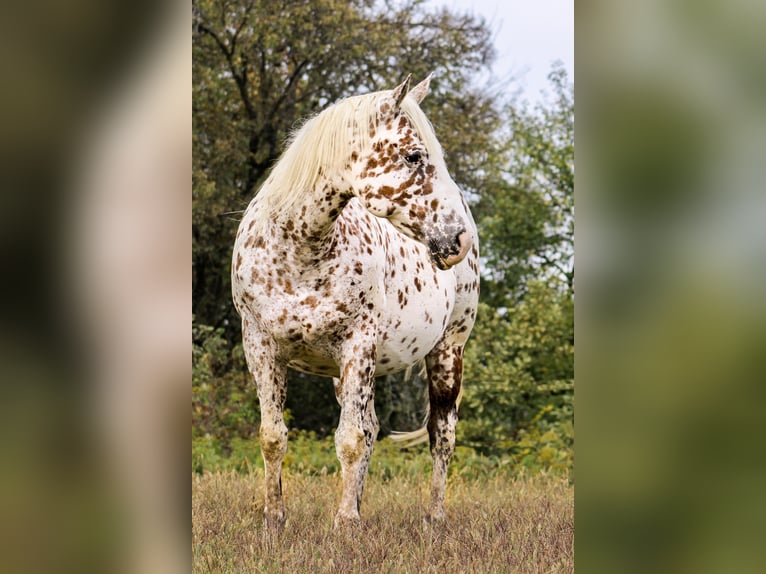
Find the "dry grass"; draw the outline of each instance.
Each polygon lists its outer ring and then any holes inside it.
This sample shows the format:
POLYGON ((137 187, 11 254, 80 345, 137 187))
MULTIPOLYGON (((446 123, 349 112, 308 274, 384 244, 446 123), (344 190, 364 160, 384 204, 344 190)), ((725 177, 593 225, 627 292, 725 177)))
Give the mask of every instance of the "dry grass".
POLYGON ((427 476, 417 481, 402 477, 384 481, 369 478, 365 494, 362 524, 350 531, 333 531, 332 522, 339 495, 339 479, 335 477, 286 476, 285 487, 288 520, 284 533, 271 538, 262 528, 262 476, 258 474, 213 473, 193 477, 192 511, 193 525, 193 573, 273 572, 296 573, 397 572, 412 573, 445 572, 511 572, 528 573, 573 572, 573 489, 565 480, 558 478, 449 480, 447 505, 448 524, 432 529, 423 526, 422 519, 427 500, 427 476))

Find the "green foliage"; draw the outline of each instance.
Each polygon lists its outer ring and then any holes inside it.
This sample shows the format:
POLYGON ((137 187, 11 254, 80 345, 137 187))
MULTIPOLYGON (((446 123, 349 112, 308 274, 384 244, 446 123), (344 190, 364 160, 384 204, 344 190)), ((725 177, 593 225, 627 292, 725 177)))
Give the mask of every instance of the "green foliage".
POLYGON ((545 447, 568 451, 573 445, 573 366, 574 356, 573 333, 573 304, 566 291, 556 291, 540 281, 529 283, 524 301, 501 313, 482 302, 471 342, 467 347, 464 359, 464 397, 460 407, 461 422, 458 428, 458 440, 480 452, 490 454, 507 453, 532 465, 547 466, 570 462, 570 455, 551 454, 545 447), (532 444, 539 438, 537 448, 532 444))
MULTIPOLYGON (((469 479, 486 478, 496 475, 514 476, 543 472, 566 476, 571 472, 571 446, 552 429, 542 433, 536 427, 530 432, 522 430, 516 447, 505 454, 486 455, 468 446, 458 445, 449 468, 450 476, 469 479)), ((192 472, 196 474, 225 471, 232 471, 246 474, 263 472, 263 462, 258 439, 233 438, 226 453, 214 436, 206 435, 192 438, 192 472)), ((287 452, 283 462, 283 470, 287 475, 322 476, 340 474, 340 468, 332 435, 320 438, 312 431, 290 431, 287 452)), ((402 477, 419 478, 430 476, 432 461, 427 445, 404 449, 389 439, 381 439, 376 444, 369 470, 369 476, 385 480, 402 477)))
POLYGON ((525 104, 509 103, 504 114, 507 119, 505 131, 497 136, 501 142, 496 161, 500 162, 500 172, 488 181, 475 208, 485 260, 485 280, 482 285, 483 300, 495 306, 512 305, 523 297, 527 281, 534 278, 558 277, 564 279, 569 290, 573 292, 574 264, 574 94, 563 67, 555 66, 549 76, 554 93, 554 100, 539 104, 531 111, 525 104))
POLYGON ((232 345, 223 338, 223 330, 193 323, 192 338, 192 438, 213 437, 220 455, 230 453, 232 440, 238 437, 249 438, 256 436, 258 427, 258 409, 252 381, 246 366, 241 344, 232 345))
POLYGON ((477 322, 466 350, 464 365, 464 396, 458 428, 458 441, 486 455, 507 457, 508 464, 533 469, 571 470, 573 465, 574 324, 574 93, 562 67, 556 65, 549 76, 554 97, 532 109, 512 101, 506 105, 507 131, 498 136, 504 142, 496 157, 501 166, 497 175, 491 177, 475 208, 485 261, 481 303, 477 322))

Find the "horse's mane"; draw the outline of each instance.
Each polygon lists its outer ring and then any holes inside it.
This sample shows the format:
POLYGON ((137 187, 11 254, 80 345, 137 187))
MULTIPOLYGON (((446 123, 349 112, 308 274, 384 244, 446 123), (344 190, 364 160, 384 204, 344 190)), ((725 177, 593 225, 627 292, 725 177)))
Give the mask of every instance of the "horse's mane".
MULTIPOLYGON (((380 105, 385 98, 391 95, 391 90, 350 97, 339 101, 308 120, 290 135, 287 147, 255 198, 265 209, 259 210, 259 218, 268 217, 272 214, 289 210, 302 197, 313 192, 321 174, 330 174, 341 168, 348 162, 353 151, 367 149, 370 144, 370 127, 378 124, 380 105), (355 147, 351 148, 351 142, 358 142, 355 147)), ((443 161, 441 148, 429 121, 413 97, 408 95, 403 100, 400 107, 402 113, 410 120, 423 141, 431 159, 436 162, 443 161)))

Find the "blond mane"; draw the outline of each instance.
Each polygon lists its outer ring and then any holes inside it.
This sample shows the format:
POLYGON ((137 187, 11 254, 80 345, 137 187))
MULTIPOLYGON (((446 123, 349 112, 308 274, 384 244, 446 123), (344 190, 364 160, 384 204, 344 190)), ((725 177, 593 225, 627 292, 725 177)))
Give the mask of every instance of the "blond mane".
MULTIPOLYGON (((380 105, 384 99, 391 96, 391 90, 344 98, 308 120, 290 136, 287 147, 255 198, 264 207, 259 210, 259 218, 266 218, 273 214, 288 211, 306 194, 313 193, 320 175, 332 174, 343 169, 348 162, 353 151, 367 150, 370 145, 370 127, 379 124, 380 105)), ((410 120, 423 141, 432 161, 437 162, 443 161, 442 151, 429 121, 413 97, 408 95, 401 103, 401 111, 410 120)))

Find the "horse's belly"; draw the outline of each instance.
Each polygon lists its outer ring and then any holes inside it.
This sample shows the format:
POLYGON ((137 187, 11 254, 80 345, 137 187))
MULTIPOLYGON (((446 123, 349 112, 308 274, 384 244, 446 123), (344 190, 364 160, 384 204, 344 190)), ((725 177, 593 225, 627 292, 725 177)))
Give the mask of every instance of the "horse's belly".
POLYGON ((289 363, 289 367, 308 374, 331 377, 340 377, 338 364, 330 357, 326 354, 307 348, 302 348, 293 356, 289 363))
MULTIPOLYGON (((439 341, 442 336, 454 304, 454 293, 449 290, 438 291, 431 289, 419 295, 388 306, 381 313, 377 336, 377 359, 375 375, 380 376, 401 371, 424 358, 439 341)), ((302 341, 293 343, 289 367, 311 374, 323 376, 338 377, 340 370, 333 357, 330 342, 321 336, 313 339, 308 338, 304 331, 302 341)), ((389 304, 391 299, 389 292, 389 304)))
MULTIPOLYGON (((399 324, 399 328, 380 332, 378 337, 377 354, 378 355, 375 372, 375 376, 381 376, 401 371, 424 358, 440 339, 443 333, 441 328, 430 325, 416 325, 397 320, 390 325, 399 324)), ((323 349, 308 345, 299 345, 294 348, 289 364, 291 368, 310 374, 322 376, 335 377, 340 376, 340 368, 330 354, 323 349)))

